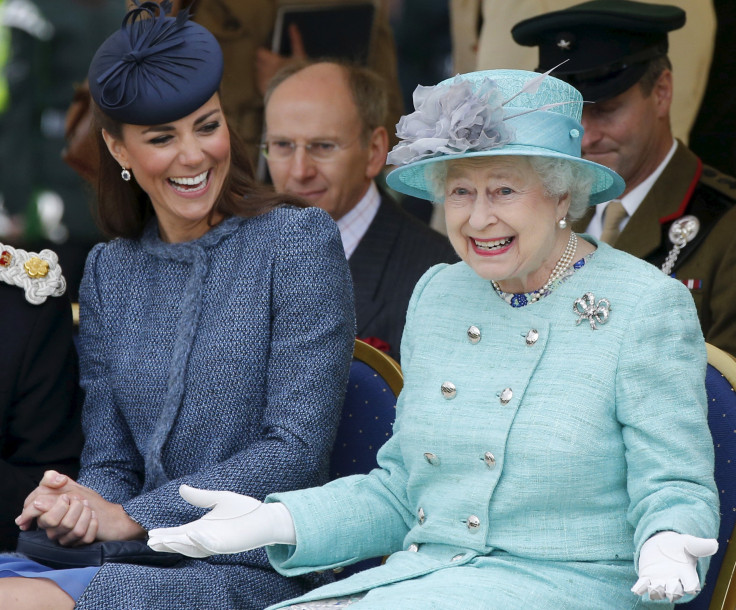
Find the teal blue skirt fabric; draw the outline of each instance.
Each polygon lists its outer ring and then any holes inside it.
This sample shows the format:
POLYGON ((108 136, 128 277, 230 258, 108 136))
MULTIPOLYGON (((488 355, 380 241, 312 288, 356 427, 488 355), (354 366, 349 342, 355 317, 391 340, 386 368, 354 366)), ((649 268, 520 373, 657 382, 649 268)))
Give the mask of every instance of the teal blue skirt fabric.
POLYGON ((0 577, 12 577, 45 578, 53 581, 69 595, 76 602, 98 571, 100 567, 88 567, 59 570, 53 569, 18 555, 0 555, 0 577))

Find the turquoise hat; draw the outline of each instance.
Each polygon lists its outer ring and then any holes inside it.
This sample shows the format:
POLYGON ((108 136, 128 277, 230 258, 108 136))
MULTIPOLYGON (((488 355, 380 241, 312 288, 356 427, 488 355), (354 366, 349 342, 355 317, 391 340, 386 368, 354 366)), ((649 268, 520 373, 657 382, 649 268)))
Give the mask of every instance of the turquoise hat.
POLYGON ((414 93, 415 112, 402 117, 397 126, 397 135, 401 140, 388 155, 388 164, 399 166, 387 176, 387 184, 396 191, 423 199, 435 200, 425 170, 430 165, 457 159, 497 156, 534 156, 565 159, 590 168, 594 175, 590 199, 591 206, 612 199, 623 193, 626 184, 617 173, 604 166, 581 158, 582 126, 580 122, 583 102, 582 96, 574 87, 550 75, 518 70, 488 70, 459 75, 431 87, 418 86, 414 93))

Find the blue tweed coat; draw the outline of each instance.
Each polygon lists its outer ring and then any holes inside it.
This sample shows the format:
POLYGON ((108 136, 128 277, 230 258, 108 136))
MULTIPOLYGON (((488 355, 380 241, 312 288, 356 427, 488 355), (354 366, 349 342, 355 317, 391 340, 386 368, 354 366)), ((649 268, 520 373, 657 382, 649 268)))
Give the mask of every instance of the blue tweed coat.
MULTIPOLYGON (((117 240, 95 247, 89 256, 80 293, 81 322, 80 337, 82 384, 87 393, 82 420, 86 437, 79 481, 119 504, 146 529, 178 525, 200 517, 204 513, 179 498, 178 487, 183 483, 203 488, 229 490, 261 498, 270 492, 308 487, 326 481, 329 455, 340 413, 354 341, 354 313, 350 275, 335 223, 320 209, 281 208, 256 218, 229 218, 192 243, 168 244, 159 241, 156 223, 149 226, 140 240, 117 240)), ((185 560, 172 570, 114 563, 103 566, 78 601, 78 609, 234 608, 260 610, 273 602, 308 591, 304 579, 285 579, 271 569, 263 550, 205 560, 185 560)))
MULTIPOLYGON (((405 384, 399 399, 394 434, 379 453, 379 468, 367 475, 336 480, 321 488, 271 495, 269 501, 283 501, 294 516, 298 545, 269 547, 269 558, 281 573, 290 575, 347 564, 364 557, 392 553, 386 564, 321 588, 304 599, 339 596, 369 590, 355 608, 506 610, 538 608, 601 610, 671 606, 643 600, 629 591, 636 580, 635 560, 643 542, 659 529, 715 538, 719 523, 718 500, 713 478, 713 447, 706 421, 705 348, 693 302, 686 288, 647 263, 600 243, 586 264, 545 298, 523 308, 512 308, 464 263, 433 266, 418 283, 410 304, 401 350, 405 384), (609 321, 593 330, 587 319, 578 324, 572 303, 587 292, 611 302, 609 321), (471 324, 481 330, 481 340, 474 344, 466 334, 471 324), (456 386, 456 393, 445 398, 439 387, 448 380, 456 386)), ((700 560, 701 577, 709 561, 700 560)))

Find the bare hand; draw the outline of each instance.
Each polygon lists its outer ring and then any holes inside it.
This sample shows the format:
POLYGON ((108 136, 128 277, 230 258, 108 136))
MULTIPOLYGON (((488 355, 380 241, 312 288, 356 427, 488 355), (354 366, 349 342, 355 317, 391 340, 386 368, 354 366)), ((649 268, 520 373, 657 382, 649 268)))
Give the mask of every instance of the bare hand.
POLYGON ((38 501, 43 505, 50 505, 49 509, 37 518, 38 526, 45 530, 49 538, 57 541, 64 546, 83 544, 88 544, 95 541, 98 528, 98 523, 96 515, 89 505, 88 501, 70 497, 65 494, 58 496, 41 496, 38 501))
POLYGON ((50 470, 46 472, 38 487, 25 499, 23 511, 16 521, 21 530, 29 530, 35 518, 39 527, 46 529, 50 538, 57 539, 63 544, 83 543, 93 536, 92 540, 125 540, 145 537, 146 531, 129 517, 120 504, 110 503, 96 492, 55 471, 50 470))
POLYGON ((301 34, 296 24, 291 24, 288 29, 292 52, 291 57, 285 57, 264 48, 257 49, 256 54, 256 81, 257 87, 261 95, 265 94, 269 82, 274 75, 283 67, 295 61, 303 60, 307 58, 301 34))

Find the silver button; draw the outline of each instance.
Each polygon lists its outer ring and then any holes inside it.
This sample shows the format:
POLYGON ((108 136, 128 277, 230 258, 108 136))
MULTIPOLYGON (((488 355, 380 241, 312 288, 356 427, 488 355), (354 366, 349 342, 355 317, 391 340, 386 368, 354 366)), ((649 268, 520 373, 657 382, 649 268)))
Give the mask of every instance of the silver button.
POLYGON ((441 388, 441 392, 444 398, 449 400, 455 397, 457 392, 456 387, 452 382, 447 381, 442 384, 441 388))
POLYGON ((464 553, 459 553, 461 554, 457 554, 451 558, 452 563, 453 562, 456 562, 461 560, 467 555, 464 553))
POLYGON ((414 543, 413 543, 411 544, 410 544, 407 550, 411 552, 418 552, 418 545, 414 543))
POLYGON ((477 344, 481 339, 481 331, 477 326, 471 325, 467 331, 467 337, 471 344, 477 344))
POLYGON ((490 452, 485 452, 483 458, 484 461, 488 467, 490 469, 494 468, 496 464, 496 460, 494 455, 490 452))
POLYGON ((421 526, 425 521, 425 515, 424 511, 422 507, 421 506, 418 510, 418 521, 421 526))
POLYGON ((474 515, 470 515, 466 521, 468 529, 472 532, 477 532, 480 527, 480 519, 474 515))
POLYGON ((440 463, 440 459, 434 454, 430 452, 425 452, 424 455, 425 458, 428 463, 434 466, 438 466, 440 463))
POLYGON ((511 400, 513 396, 512 388, 506 388, 500 393, 499 398, 501 405, 507 405, 511 400))
POLYGON ((532 329, 528 331, 525 337, 526 345, 530 346, 534 345, 537 341, 539 337, 539 333, 536 329, 532 329))

